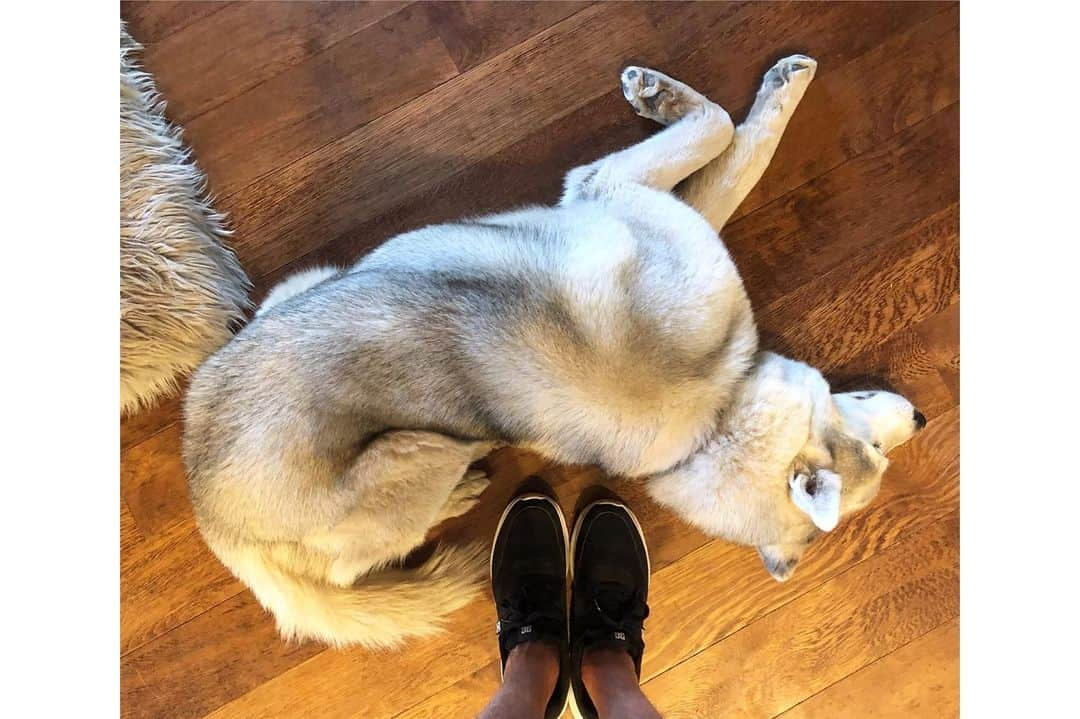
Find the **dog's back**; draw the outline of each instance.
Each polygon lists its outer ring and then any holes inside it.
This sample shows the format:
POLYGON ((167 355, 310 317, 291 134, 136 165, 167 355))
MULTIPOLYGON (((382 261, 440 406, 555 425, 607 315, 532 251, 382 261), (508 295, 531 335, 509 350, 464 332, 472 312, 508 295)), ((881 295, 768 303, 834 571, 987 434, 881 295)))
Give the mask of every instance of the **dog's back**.
POLYGON ((195 374, 187 400, 185 450, 194 498, 214 496, 215 477, 257 496, 266 524, 289 530, 288 506, 298 490, 331 484, 372 436, 392 428, 423 428, 461 437, 501 440, 530 447, 562 461, 599 463, 616 473, 640 474, 663 468, 689 453, 695 435, 708 429, 727 392, 748 365, 757 343, 750 309, 734 266, 707 225, 687 223, 670 194, 643 200, 674 205, 653 220, 625 219, 624 207, 584 203, 572 208, 540 208, 421 230, 393 239, 349 271, 285 301, 262 314, 195 374), (279 488, 282 502, 270 501, 279 488))

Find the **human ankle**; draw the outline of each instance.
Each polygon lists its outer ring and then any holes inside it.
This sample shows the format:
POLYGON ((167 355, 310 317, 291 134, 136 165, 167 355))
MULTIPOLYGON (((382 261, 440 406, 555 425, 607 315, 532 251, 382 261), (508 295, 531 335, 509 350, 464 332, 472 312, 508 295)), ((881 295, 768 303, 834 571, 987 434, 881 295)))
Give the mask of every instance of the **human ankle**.
POLYGON ((587 649, 582 656, 581 676, 583 682, 591 697, 608 693, 612 687, 638 686, 638 682, 633 661, 630 655, 624 649, 606 648, 587 649))
POLYGON ((520 643, 509 652, 504 672, 504 683, 514 683, 520 691, 541 702, 545 706, 553 693, 558 679, 560 666, 559 655, 560 649, 558 645, 552 642, 540 640, 520 643))

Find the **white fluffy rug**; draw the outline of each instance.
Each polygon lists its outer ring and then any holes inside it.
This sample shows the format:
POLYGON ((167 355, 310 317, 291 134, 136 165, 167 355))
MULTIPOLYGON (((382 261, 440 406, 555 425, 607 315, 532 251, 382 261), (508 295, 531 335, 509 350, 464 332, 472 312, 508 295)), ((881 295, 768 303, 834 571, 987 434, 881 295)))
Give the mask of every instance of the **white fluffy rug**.
POLYGON ((176 391, 178 376, 193 369, 209 354, 226 342, 244 319, 250 283, 232 251, 223 242, 228 235, 223 216, 212 209, 204 175, 190 159, 190 152, 181 141, 181 130, 164 119, 164 107, 151 76, 140 69, 133 56, 140 48, 121 22, 120 93, 121 412, 128 413, 176 391))

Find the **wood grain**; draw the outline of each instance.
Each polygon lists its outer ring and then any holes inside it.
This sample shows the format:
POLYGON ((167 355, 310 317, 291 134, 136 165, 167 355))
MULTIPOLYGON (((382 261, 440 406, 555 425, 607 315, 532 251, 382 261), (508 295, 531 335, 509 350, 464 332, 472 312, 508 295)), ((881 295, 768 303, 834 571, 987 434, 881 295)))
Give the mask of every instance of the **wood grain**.
POLYGON ((956 617, 959 611, 959 569, 958 514, 885 553, 853 568, 685 662, 678 673, 661 675, 643 685, 646 693, 664 716, 671 718, 712 716, 720 706, 724 717, 775 716, 803 698, 956 617))
POLYGON ((169 100, 168 113, 173 122, 185 123, 206 111, 221 105, 405 7, 407 2, 275 2, 235 2, 210 15, 199 17, 149 45, 144 57, 145 65, 154 75, 160 89, 169 100), (228 38, 228 42, 204 42, 200 38, 209 37, 228 38))
POLYGON ((427 191, 461 171, 465 165, 483 161, 516 141, 602 95, 617 94, 616 73, 627 62, 640 57, 677 72, 688 56, 685 48, 704 47, 723 37, 730 62, 699 54, 702 62, 725 66, 725 73, 701 74, 710 93, 722 101, 724 94, 712 92, 710 80, 719 77, 743 94, 756 88, 765 65, 787 41, 800 40, 827 59, 865 51, 878 28, 884 33, 897 21, 918 13, 931 14, 938 6, 868 3, 855 15, 832 3, 814 6, 813 14, 788 4, 748 5, 719 3, 635 4, 594 5, 576 14, 568 27, 551 28, 445 84, 423 97, 324 147, 224 201, 237 219, 237 245, 255 277, 281 266, 272 257, 302 255, 352 230, 360 219, 390 210, 405 196, 427 191), (753 31, 735 32, 751 22, 753 31), (576 57, 573 66, 564 61, 568 55, 576 57))
MULTIPOLYGON (((478 508, 433 530, 432 539, 488 541, 503 506, 522 477, 536 473, 549 481, 568 513, 594 483, 607 484, 628 499, 643 523, 655 569, 645 668, 648 691, 671 716, 768 715, 802 712, 864 716, 891 711, 922 717, 954 714, 956 669, 946 633, 955 616, 955 518, 959 502, 958 5, 951 3, 147 3, 123 2, 121 9, 170 102, 170 116, 186 119, 187 135, 238 230, 235 246, 260 295, 288 271, 319 261, 350 262, 394 234, 427 223, 556 198, 565 170, 652 134, 656 127, 631 115, 615 87, 616 70, 628 62, 651 64, 686 79, 738 116, 748 107, 763 71, 779 56, 801 50, 819 59, 819 71, 768 171, 724 234, 748 285, 766 346, 818 364, 839 388, 884 380, 909 396, 931 420, 924 433, 894 453, 881 494, 870 507, 815 543, 790 583, 773 583, 752 550, 716 542, 649 501, 638 482, 615 482, 589 467, 562 467, 516 449, 497 452, 483 462, 495 480, 478 508)), ((454 615, 452 632, 395 653, 340 652, 279 642, 270 617, 205 548, 194 527, 179 454, 181 401, 177 398, 121 422, 122 696, 124 717, 473 716, 499 682, 492 607, 483 596, 454 615)))
POLYGON ((160 0, 152 2, 135 2, 128 0, 122 0, 120 7, 121 16, 129 25, 129 32, 134 39, 150 47, 172 36, 195 22, 225 9, 230 3, 215 1, 187 0, 160 0))
POLYGON ((424 4, 424 10, 431 18, 459 70, 463 72, 527 40, 538 33, 588 6, 590 2, 567 2, 557 0, 541 2, 441 2, 424 4))
POLYGON ((852 707, 873 707, 872 714, 862 714, 877 719, 900 719, 914 716, 947 719, 959 716, 959 665, 960 631, 958 618, 950 621, 827 688, 782 714, 785 719, 829 719, 851 715, 852 707))
MULTIPOLYGON (((754 550, 715 541, 701 543, 697 549, 658 569, 654 566, 650 595, 651 615, 646 628, 648 646, 643 663, 643 681, 680 666, 685 660, 733 635, 860 562, 864 562, 907 539, 923 534, 956 514, 959 506, 959 466, 956 459, 959 416, 955 410, 933 422, 914 442, 897 453, 878 499, 864 512, 843 523, 836 531, 815 543, 789 583, 777 584, 763 569, 754 550)), ((474 716, 498 685, 497 657, 492 646, 490 663, 401 714, 405 717, 474 716)), ((658 521, 640 516, 651 551, 664 545, 654 530, 658 521)), ((649 506, 633 502, 635 510, 649 506)), ((672 517, 674 530, 682 524, 672 517)))
POLYGON ((121 557, 121 654, 125 653, 165 633, 169 630, 199 615, 222 601, 238 594, 243 588, 206 548, 193 522, 179 522, 127 548, 121 557))
POLYGON ((457 70, 426 14, 413 7, 407 7, 352 35, 231 100, 187 122, 185 137, 195 151, 218 194, 230 194, 270 171, 302 157, 424 93, 457 74, 457 70), (386 63, 384 59, 408 55, 409 63, 386 63))

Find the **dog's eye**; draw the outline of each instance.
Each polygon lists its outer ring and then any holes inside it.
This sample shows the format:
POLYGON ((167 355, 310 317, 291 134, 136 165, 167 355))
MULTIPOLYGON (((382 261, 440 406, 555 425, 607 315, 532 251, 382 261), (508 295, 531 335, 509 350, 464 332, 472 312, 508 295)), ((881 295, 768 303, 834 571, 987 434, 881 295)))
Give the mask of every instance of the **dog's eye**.
POLYGON ((882 447, 881 443, 879 442, 875 442, 874 441, 873 446, 876 450, 881 451, 882 447))
POLYGON ((872 397, 877 393, 871 392, 867 393, 853 395, 854 398, 858 400, 865 400, 872 397))

